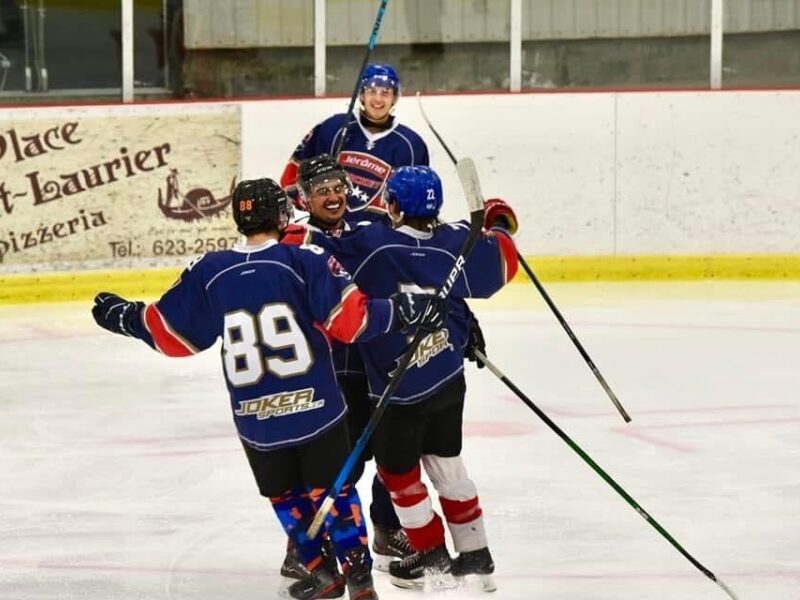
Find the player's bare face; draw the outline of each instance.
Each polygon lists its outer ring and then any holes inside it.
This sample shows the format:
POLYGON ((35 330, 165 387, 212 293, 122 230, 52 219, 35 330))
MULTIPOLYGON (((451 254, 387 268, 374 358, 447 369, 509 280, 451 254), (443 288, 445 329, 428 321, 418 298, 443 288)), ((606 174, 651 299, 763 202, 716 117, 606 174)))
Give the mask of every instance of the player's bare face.
POLYGON ((389 118, 389 114, 396 101, 396 95, 393 89, 385 87, 369 86, 361 93, 361 101, 368 118, 371 120, 379 123, 385 121, 389 118))
POLYGON ((337 178, 333 178, 314 184, 311 188, 308 203, 311 215, 320 221, 332 225, 337 225, 343 217, 346 210, 347 192, 347 187, 341 179, 337 178))

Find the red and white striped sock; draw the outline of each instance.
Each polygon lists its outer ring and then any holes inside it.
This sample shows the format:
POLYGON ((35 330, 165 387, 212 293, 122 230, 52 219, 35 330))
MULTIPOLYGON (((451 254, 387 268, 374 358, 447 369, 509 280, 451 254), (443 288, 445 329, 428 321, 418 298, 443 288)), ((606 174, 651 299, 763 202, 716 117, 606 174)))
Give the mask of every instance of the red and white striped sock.
POLYGON ((378 466, 378 471, 381 478, 389 492, 401 524, 413 548, 418 551, 427 551, 445 543, 442 519, 433 511, 431 500, 426 487, 421 480, 421 470, 419 464, 409 472, 401 474, 390 473, 378 466))

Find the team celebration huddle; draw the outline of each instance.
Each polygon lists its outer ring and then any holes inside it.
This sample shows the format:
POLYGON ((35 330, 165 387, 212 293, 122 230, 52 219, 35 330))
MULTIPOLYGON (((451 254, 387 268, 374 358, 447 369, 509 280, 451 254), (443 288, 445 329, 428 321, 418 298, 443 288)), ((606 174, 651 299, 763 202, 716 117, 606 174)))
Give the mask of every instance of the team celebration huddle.
POLYGON ((471 161, 457 164, 465 198, 447 198, 469 209, 470 220, 445 223, 438 218, 445 200, 440 176, 430 167, 427 146, 418 133, 399 123, 392 112, 401 94, 400 77, 391 65, 369 64, 362 70, 357 91, 360 107, 318 123, 294 150, 280 178, 266 177, 238 182, 230 206, 241 241, 231 249, 208 253, 193 262, 157 302, 147 304, 102 291, 91 310, 97 323, 109 331, 139 339, 166 356, 188 356, 207 349, 222 339, 222 362, 235 425, 260 494, 269 501, 285 533, 286 554, 280 572, 292 581, 287 594, 296 599, 339 598, 348 592, 350 600, 377 600, 372 569, 387 571, 394 586, 435 592, 455 588, 474 578, 485 591, 494 591, 494 567, 478 492, 462 458, 462 423, 466 391, 464 360, 480 362, 486 351, 480 327, 465 299, 490 297, 514 277, 519 265, 513 237, 518 225, 513 209, 502 199, 483 200, 471 161), (372 485, 368 525, 357 488, 372 485), (376 474, 371 482, 360 481, 366 461, 374 459, 376 474), (442 516, 433 509, 432 492, 421 479, 423 469, 439 500, 442 516), (446 547, 445 522, 454 546, 446 547))

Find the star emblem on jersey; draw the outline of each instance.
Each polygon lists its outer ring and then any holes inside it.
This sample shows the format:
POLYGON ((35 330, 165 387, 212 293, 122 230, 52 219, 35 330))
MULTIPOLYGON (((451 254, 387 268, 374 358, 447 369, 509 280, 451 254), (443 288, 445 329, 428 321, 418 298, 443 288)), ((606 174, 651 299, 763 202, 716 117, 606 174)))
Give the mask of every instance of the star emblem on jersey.
POLYGON ((369 201, 370 197, 367 193, 358 186, 355 186, 352 191, 352 193, 360 202, 365 203, 369 201))
MULTIPOLYGON (((449 333, 448 329, 444 328, 433 333, 423 338, 416 350, 408 368, 419 367, 421 368, 436 356, 446 350, 453 350, 453 346, 449 341, 449 333)), ((393 377, 398 367, 388 374, 393 377)), ((402 356, 396 359, 398 366, 402 356)))
POLYGON ((264 420, 273 417, 280 417, 321 408, 325 404, 325 399, 314 400, 315 391, 312 387, 306 389, 284 392, 239 402, 239 409, 234 412, 238 416, 256 416, 258 420, 264 420))

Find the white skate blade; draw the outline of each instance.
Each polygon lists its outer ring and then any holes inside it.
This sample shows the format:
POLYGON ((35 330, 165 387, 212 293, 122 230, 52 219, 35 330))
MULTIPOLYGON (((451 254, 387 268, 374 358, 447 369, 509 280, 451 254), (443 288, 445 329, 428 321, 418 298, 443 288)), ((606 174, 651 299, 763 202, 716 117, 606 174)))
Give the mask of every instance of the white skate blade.
POLYGON ((395 586, 402 589, 409 589, 424 590, 424 579, 420 578, 412 580, 403 579, 392 576, 390 576, 390 582, 395 586))
POLYGON ((380 572, 389 573, 389 566, 392 561, 397 561, 402 559, 392 556, 376 554, 373 550, 372 558, 373 556, 373 568, 380 572))
POLYGON ((437 592, 454 589, 458 587, 458 581, 449 573, 444 573, 439 572, 435 573, 426 573, 424 577, 411 580, 403 579, 392 576, 390 580, 392 584, 399 588, 406 589, 412 589, 426 592, 437 592))

